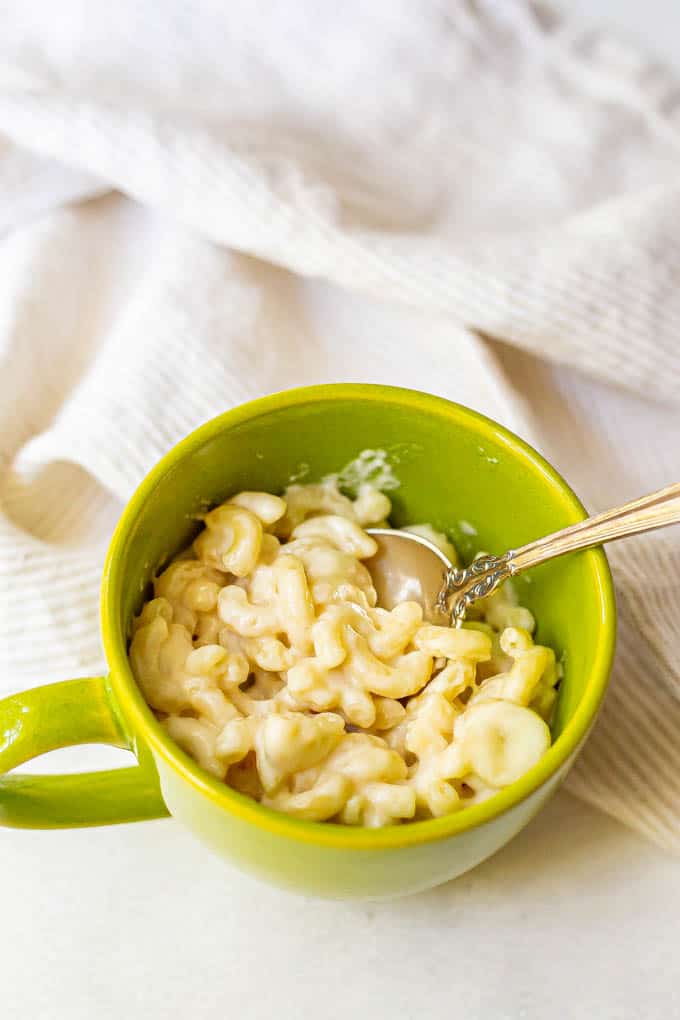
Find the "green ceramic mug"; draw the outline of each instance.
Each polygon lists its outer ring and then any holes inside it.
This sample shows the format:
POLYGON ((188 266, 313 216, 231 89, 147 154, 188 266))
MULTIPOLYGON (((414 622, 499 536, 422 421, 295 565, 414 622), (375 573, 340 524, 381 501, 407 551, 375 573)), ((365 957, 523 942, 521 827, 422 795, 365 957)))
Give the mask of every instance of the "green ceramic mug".
POLYGON ((386 450, 401 484, 392 495, 395 523, 426 521, 453 534, 465 555, 478 548, 498 552, 584 518, 584 509, 563 480, 533 449, 496 423, 464 407, 414 391, 370 385, 336 385, 299 389, 253 401, 208 422, 171 450, 141 484, 124 511, 111 542, 101 587, 101 624, 109 676, 68 681, 28 691, 0 701, 0 824, 38 828, 104 824, 174 815, 211 848, 243 868, 283 886, 324 896, 376 898, 416 892, 460 875, 499 849, 529 821, 561 783, 592 726, 606 688, 615 642, 615 605, 610 574, 603 551, 589 551, 547 564, 519 581, 521 600, 535 612, 539 640, 559 650, 564 668, 550 751, 527 775, 492 799, 449 816, 375 830, 300 821, 262 807, 206 774, 170 740, 140 695, 127 660, 126 641, 131 618, 138 611, 155 570, 190 541, 196 529, 195 513, 243 488, 279 491, 297 474, 311 481, 340 468, 367 448, 386 450), (139 762, 132 768, 53 777, 7 773, 28 759, 65 745, 100 742, 132 749, 139 762))

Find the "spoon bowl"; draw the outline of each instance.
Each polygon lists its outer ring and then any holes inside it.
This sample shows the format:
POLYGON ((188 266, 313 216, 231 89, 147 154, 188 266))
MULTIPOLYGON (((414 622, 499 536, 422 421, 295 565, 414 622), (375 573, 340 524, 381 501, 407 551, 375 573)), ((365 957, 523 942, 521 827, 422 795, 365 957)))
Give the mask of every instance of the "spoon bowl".
POLYGON ((450 622, 450 615, 442 605, 441 594, 445 588, 453 566, 444 553, 430 541, 418 535, 397 529, 385 528, 370 528, 366 531, 373 537, 379 547, 377 553, 365 563, 372 577, 380 606, 391 610, 399 603, 407 600, 419 603, 423 610, 424 619, 431 623, 448 626, 450 622))

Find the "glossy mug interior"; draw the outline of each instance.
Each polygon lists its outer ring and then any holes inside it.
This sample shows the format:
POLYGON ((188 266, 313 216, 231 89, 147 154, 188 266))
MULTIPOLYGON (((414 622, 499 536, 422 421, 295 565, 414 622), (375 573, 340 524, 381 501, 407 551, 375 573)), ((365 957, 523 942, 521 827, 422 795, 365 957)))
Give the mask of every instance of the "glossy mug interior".
POLYGON ((153 573, 190 540, 198 528, 194 514, 242 489, 281 491, 294 476, 313 481, 344 466, 366 448, 386 450, 401 485, 392 493, 395 523, 427 521, 454 535, 464 555, 481 548, 496 553, 583 518, 583 507, 562 479, 535 451, 499 425, 464 407, 414 391, 367 385, 309 387, 259 399, 208 422, 171 450, 143 482, 124 511, 111 543, 102 584, 100 621, 110 676, 69 681, 32 690, 0 701, 0 824, 29 827, 79 826, 145 819, 173 814, 213 850, 243 868, 283 886, 328 897, 387 897, 429 888, 463 873, 500 848, 529 821, 563 780, 595 718, 607 684, 615 639, 615 607, 608 564, 602 551, 589 551, 547 564, 519 581, 521 600, 537 615, 539 640, 554 647, 565 665, 553 730, 555 741, 543 759, 521 780, 484 803, 441 818, 373 830, 297 820, 262 807, 206 774, 170 740, 141 696, 128 665, 126 646, 131 618, 140 607, 153 573), (132 748, 139 764, 130 768, 66 776, 2 775, 32 757, 61 746, 97 741, 132 748))

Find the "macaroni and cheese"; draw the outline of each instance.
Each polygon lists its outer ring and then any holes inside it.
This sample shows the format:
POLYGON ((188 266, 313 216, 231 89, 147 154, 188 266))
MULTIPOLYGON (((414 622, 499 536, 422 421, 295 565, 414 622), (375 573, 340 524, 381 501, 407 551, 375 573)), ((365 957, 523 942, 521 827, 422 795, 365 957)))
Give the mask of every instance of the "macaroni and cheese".
MULTIPOLYGON (((533 643, 534 620, 507 586, 474 607, 474 616, 461 630, 425 623, 419 604, 406 601, 389 610, 379 607, 367 564, 377 547, 365 527, 385 523, 391 511, 390 498, 370 485, 363 485, 353 501, 329 482, 290 486, 281 497, 262 492, 241 492, 203 516, 204 527, 191 546, 154 579, 154 595, 133 622, 130 661, 142 693, 174 741, 211 775, 267 806, 306 819, 372 827, 437 816, 477 803, 518 779, 540 759, 550 744, 549 723, 559 674, 553 650, 533 643)), ((448 538, 423 524, 411 529, 429 537, 455 559, 455 550, 448 538)))

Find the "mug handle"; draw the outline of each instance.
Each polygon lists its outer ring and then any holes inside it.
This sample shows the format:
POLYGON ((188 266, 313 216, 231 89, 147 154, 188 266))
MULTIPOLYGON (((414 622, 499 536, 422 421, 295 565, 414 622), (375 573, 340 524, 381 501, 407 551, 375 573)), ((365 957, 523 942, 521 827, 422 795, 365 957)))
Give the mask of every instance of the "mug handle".
POLYGON ((59 775, 5 774, 23 762, 54 749, 77 744, 102 743, 133 750, 132 745, 123 732, 113 711, 105 677, 91 677, 46 685, 10 696, 0 701, 0 826, 31 828, 51 828, 101 825, 162 817, 169 814, 162 798, 156 769, 150 752, 141 750, 137 766, 103 771, 59 775))

